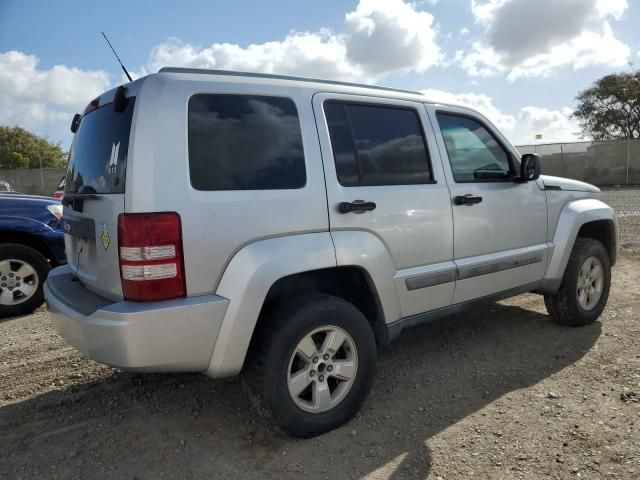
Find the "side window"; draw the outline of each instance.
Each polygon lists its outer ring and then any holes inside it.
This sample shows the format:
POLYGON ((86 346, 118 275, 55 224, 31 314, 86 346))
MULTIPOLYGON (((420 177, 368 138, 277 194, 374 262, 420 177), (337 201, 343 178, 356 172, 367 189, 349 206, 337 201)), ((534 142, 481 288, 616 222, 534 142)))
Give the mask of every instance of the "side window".
POLYGON ((408 185, 429 183, 433 181, 425 138, 417 112, 413 109, 331 101, 325 103, 324 108, 333 150, 338 179, 342 186, 351 186, 408 185))
POLYGON ((452 114, 438 113, 437 117, 440 129, 442 133, 450 162, 455 182, 470 182, 503 180, 511 177, 511 169, 508 154, 489 131, 479 122, 471 118, 452 114))
POLYGON ((249 190, 302 188, 307 183, 300 125, 296 106, 291 99, 278 97, 235 95, 199 94, 190 98, 188 108, 188 133, 190 176, 192 186, 198 190, 249 190))

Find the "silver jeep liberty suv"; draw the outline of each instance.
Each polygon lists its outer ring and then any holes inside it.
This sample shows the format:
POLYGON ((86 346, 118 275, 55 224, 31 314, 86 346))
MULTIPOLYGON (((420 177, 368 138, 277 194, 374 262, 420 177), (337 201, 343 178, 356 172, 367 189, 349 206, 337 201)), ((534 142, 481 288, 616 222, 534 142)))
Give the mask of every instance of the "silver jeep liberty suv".
POLYGON ((576 326, 594 323, 606 305, 616 253, 617 223, 613 210, 601 201, 599 188, 577 181, 540 175, 540 162, 536 155, 521 155, 487 119, 473 110, 435 103, 415 92, 302 78, 232 72, 168 68, 102 94, 71 125, 75 132, 66 179, 63 220, 69 264, 52 270, 44 289, 51 320, 65 339, 91 359, 127 370, 149 372, 201 372, 213 378, 233 376, 244 370, 247 382, 284 431, 307 438, 345 424, 359 410, 374 380, 378 346, 390 343, 404 328, 464 310, 486 300, 496 300, 528 292, 543 293, 549 314, 561 324, 576 326))

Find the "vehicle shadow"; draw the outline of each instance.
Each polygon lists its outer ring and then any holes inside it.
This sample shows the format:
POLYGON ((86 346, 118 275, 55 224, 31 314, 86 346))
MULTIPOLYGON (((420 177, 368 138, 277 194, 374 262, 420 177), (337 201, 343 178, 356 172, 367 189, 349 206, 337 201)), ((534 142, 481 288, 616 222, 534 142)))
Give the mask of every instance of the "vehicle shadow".
POLYGON ((61 478, 159 478, 357 478, 370 474, 377 478, 427 477, 432 457, 427 443, 432 436, 515 390, 530 386, 576 362, 593 346, 602 331, 599 323, 580 329, 562 327, 552 322, 546 314, 503 304, 490 304, 485 308, 408 330, 391 346, 381 352, 377 377, 372 391, 360 414, 344 427, 312 440, 294 440, 276 430, 253 410, 239 379, 212 381, 200 375, 140 375, 118 372, 109 377, 51 392, 0 409, 0 459, 0 475, 28 477, 56 474, 61 478))

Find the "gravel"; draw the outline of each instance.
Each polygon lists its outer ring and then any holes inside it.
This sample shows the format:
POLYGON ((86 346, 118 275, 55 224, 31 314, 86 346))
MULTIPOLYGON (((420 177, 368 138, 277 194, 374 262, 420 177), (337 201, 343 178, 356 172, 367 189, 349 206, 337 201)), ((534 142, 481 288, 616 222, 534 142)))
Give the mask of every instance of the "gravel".
POLYGON ((613 188, 609 187, 603 189, 603 200, 615 209, 618 216, 619 226, 619 238, 620 248, 625 251, 636 254, 640 254, 640 187, 625 187, 613 188))
MULTIPOLYGON (((378 374, 370 396, 360 414, 346 426, 313 440, 294 440, 277 431, 252 409, 238 378, 214 381, 197 374, 130 374, 87 360, 63 342, 47 320, 44 307, 30 316, 2 321, 0 330, 0 478, 277 479, 429 478, 434 479, 640 479, 640 326, 638 322, 640 272, 639 217, 624 216, 619 220, 625 236, 608 306, 599 322, 584 328, 566 328, 549 320, 540 296, 525 295, 404 332, 396 342, 380 353, 378 374)), ((625 211, 638 207, 640 190, 618 189, 605 192, 605 200, 625 211)))

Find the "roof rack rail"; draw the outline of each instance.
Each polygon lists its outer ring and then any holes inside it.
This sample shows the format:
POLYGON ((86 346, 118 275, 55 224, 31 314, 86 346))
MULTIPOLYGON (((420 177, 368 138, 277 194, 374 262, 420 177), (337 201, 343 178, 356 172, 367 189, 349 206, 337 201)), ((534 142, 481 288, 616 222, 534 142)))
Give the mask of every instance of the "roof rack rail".
POLYGON ((419 95, 423 95, 421 92, 404 89, 348 82, 319 79, 314 78, 251 72, 232 71, 228 70, 204 69, 191 68, 169 67, 164 67, 159 70, 160 73, 179 73, 198 74, 211 75, 232 76, 288 80, 313 83, 320 83, 332 85, 357 87, 387 91, 419 95))

